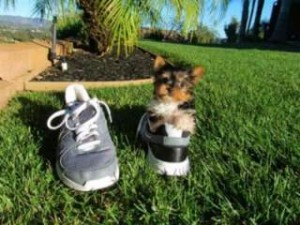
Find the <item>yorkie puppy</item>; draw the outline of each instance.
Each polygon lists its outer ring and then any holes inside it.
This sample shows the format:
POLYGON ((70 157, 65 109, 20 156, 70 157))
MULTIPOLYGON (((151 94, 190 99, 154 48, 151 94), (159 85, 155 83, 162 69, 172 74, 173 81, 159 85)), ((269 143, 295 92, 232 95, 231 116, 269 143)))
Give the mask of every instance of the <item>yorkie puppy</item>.
POLYGON ((150 131, 154 133, 166 123, 173 125, 176 129, 188 132, 191 134, 195 132, 195 115, 194 102, 193 89, 203 76, 204 72, 204 67, 198 66, 193 69, 189 70, 174 67, 169 64, 161 57, 157 56, 154 62, 154 97, 148 106, 149 124, 150 131))

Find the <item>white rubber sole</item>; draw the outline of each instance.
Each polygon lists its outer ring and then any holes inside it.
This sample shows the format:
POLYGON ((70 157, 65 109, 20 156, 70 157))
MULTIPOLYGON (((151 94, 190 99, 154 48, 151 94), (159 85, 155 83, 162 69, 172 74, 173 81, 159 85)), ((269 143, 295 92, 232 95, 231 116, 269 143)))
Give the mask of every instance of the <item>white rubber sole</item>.
POLYGON ((118 164, 115 173, 113 176, 107 176, 100 179, 92 180, 87 181, 84 185, 81 185, 71 180, 67 177, 64 174, 61 170, 59 166, 56 163, 56 170, 59 177, 62 181, 64 184, 73 189, 80 191, 92 191, 106 188, 111 186, 117 182, 119 178, 119 169, 118 164))
POLYGON ((148 145, 148 150, 147 159, 152 168, 158 173, 163 175, 174 176, 185 176, 189 173, 190 169, 190 163, 188 158, 186 159, 182 162, 176 162, 172 163, 170 162, 166 162, 156 158, 153 154, 150 147, 148 145))

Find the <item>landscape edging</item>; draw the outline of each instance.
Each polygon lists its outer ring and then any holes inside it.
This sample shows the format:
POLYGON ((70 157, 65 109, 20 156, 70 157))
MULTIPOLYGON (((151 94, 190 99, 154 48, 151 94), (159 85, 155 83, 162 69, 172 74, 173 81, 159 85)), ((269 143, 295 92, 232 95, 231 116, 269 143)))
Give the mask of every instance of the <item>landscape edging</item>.
POLYGON ((152 78, 148 78, 146 79, 133 80, 123 81, 86 81, 82 82, 76 81, 60 82, 56 82, 48 81, 50 82, 32 81, 25 81, 24 84, 24 90, 27 91, 61 91, 65 89, 69 84, 74 83, 78 83, 83 85, 87 88, 96 88, 111 87, 132 86, 152 83, 152 78))

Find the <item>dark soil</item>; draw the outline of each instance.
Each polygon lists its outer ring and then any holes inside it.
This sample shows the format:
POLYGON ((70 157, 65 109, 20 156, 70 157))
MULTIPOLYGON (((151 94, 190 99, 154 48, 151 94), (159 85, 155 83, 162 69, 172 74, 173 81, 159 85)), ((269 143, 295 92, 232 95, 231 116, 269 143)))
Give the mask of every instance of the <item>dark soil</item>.
POLYGON ((100 57, 89 52, 80 49, 71 55, 66 57, 66 60, 68 64, 68 71, 62 72, 60 63, 58 63, 54 66, 47 69, 34 78, 33 81, 101 81, 132 80, 148 78, 152 75, 153 60, 154 56, 146 51, 137 48, 129 57, 121 56, 117 57, 112 55, 107 55, 100 57))

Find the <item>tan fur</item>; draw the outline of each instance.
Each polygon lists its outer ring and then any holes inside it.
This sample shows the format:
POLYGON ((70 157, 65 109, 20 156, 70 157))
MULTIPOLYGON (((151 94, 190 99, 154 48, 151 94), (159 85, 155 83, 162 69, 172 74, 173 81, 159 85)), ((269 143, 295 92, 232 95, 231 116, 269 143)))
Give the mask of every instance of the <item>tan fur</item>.
POLYGON ((194 68, 192 73, 193 79, 193 83, 195 84, 199 82, 202 78, 204 74, 204 72, 205 72, 203 67, 199 66, 194 68))
POLYGON ((154 61, 154 70, 158 70, 164 66, 166 65, 166 61, 160 56, 157 56, 154 61))
POLYGON ((174 89, 174 90, 171 95, 173 96, 171 97, 175 100, 173 101, 184 102, 191 100, 192 96, 188 93, 183 91, 182 92, 180 88, 178 88, 174 89))
POLYGON ((158 85, 160 86, 156 86, 155 89, 155 95, 159 97, 157 98, 163 98, 163 97, 168 95, 167 86, 165 85, 158 85))

